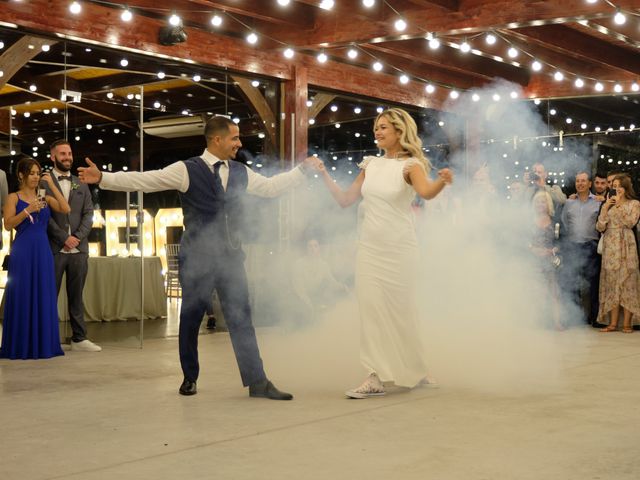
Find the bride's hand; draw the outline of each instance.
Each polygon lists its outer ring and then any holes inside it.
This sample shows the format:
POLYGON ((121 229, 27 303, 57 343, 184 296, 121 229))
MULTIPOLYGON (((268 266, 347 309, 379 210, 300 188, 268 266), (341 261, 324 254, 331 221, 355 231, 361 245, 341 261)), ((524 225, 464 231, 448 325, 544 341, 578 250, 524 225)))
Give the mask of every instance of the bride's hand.
POLYGON ((439 178, 447 185, 452 183, 453 181, 453 172, 448 168, 444 168, 440 170, 439 169, 438 174, 439 178))

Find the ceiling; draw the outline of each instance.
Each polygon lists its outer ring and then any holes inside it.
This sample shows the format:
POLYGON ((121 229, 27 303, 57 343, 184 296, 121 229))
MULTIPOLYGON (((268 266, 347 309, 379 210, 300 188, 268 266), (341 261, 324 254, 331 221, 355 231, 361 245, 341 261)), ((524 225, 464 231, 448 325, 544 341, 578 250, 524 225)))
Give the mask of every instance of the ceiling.
MULTIPOLYGON (((119 19, 125 8, 122 2, 84 1, 78 21, 68 11, 69 1, 25 0, 3 4, 6 22, 14 22, 21 28, 1 30, 0 70, 6 73, 0 80, 0 132, 18 131, 11 142, 31 148, 64 135, 65 124, 95 154, 118 163, 130 162, 131 153, 139 148, 140 111, 144 123, 162 117, 226 114, 238 119, 247 149, 255 154, 276 152, 280 90, 269 65, 287 63, 282 54, 287 47, 295 52, 294 61, 305 63, 314 79, 322 78, 322 65, 315 58, 323 52, 331 65, 349 65, 347 72, 363 71, 365 77, 342 76, 322 85, 320 80, 310 81, 310 148, 344 152, 373 148, 369 126, 378 106, 392 104, 389 92, 367 89, 359 78, 384 78, 393 92, 407 90, 432 98, 429 109, 413 108, 414 112, 425 117, 423 124, 437 125, 438 109, 446 109, 452 92, 477 91, 501 78, 511 83, 523 99, 543 99, 538 108, 552 129, 578 133, 614 130, 620 143, 635 147, 638 135, 628 127, 639 125, 637 84, 640 74, 640 1, 617 0, 616 4, 627 17, 623 25, 615 24, 616 7, 602 0, 591 3, 584 0, 547 1, 377 0, 368 9, 362 0, 335 0, 333 9, 320 8, 324 0, 291 1, 284 7, 275 0, 133 0, 128 6, 134 16, 128 24, 119 19), (230 41, 240 48, 255 48, 263 61, 264 73, 239 73, 234 69, 191 62, 204 47, 214 55, 224 54, 216 47, 230 41), (157 42, 158 26, 165 26, 170 13, 179 14, 188 37, 185 43, 144 54, 150 31, 157 42), (79 22, 106 29, 103 34, 120 34, 136 52, 83 42, 79 22), (42 9, 48 8, 51 19, 66 15, 70 31, 75 28, 78 36, 61 39, 45 31, 49 21, 42 9), (31 44, 33 53, 20 69, 12 73, 10 50, 26 52, 31 44), (79 103, 60 101, 61 89, 83 94, 79 103), (249 32, 258 34, 258 43, 252 47, 244 41, 249 32), (401 18, 408 24, 402 32, 393 26, 401 18), (376 60, 383 66, 379 74, 371 68, 376 60), (344 85, 343 94, 325 86, 344 85), (220 26, 211 25, 214 15, 222 19, 220 26), (534 60, 541 64, 541 71, 532 70, 534 60), (158 54, 170 50, 176 58, 158 54), (555 80, 554 73, 562 72, 562 81, 555 80), (399 81, 406 74, 406 86, 399 81)), ((151 137, 152 166, 162 166, 187 150, 196 154, 204 145, 201 139, 179 137, 172 140, 151 137)), ((240 50, 227 52, 229 57, 239 56, 240 50)), ((398 97, 397 103, 406 104, 406 97, 398 97)))

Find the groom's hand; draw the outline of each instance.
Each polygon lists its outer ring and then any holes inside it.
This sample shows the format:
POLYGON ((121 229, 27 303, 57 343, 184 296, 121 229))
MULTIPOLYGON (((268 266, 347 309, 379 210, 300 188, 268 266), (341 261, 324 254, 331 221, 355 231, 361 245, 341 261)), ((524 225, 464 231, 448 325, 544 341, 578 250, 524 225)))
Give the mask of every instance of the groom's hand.
POLYGON ((102 178, 102 173, 94 163, 86 156, 85 160, 88 166, 89 167, 78 167, 79 178, 82 183, 91 184, 99 183, 102 178))
POLYGON ((314 156, 311 156, 306 158, 303 162, 303 167, 305 171, 318 171, 320 170, 320 166, 322 162, 319 158, 314 156))

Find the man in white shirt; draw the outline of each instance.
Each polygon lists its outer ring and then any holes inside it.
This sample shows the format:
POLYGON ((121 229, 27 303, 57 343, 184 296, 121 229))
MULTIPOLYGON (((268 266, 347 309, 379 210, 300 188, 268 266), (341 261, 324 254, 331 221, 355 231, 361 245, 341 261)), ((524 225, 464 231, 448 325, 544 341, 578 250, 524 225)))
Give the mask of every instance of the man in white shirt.
POLYGON ((178 162, 156 171, 103 173, 88 159, 89 167, 79 169, 80 180, 85 183, 99 183, 101 188, 110 190, 155 192, 174 189, 179 191, 183 210, 185 230, 181 241, 179 275, 183 293, 180 316, 179 341, 180 357, 184 378, 178 392, 183 395, 197 394, 196 382, 199 372, 197 344, 199 327, 213 290, 217 292, 228 329, 244 386, 248 386, 250 396, 281 400, 293 399, 291 394, 279 391, 268 379, 264 371, 251 318, 244 257, 239 236, 242 197, 248 193, 262 197, 274 197, 301 183, 304 179, 303 168, 317 168, 319 161, 313 157, 307 158, 299 168, 268 178, 254 172, 241 163, 233 161, 241 145, 238 126, 225 117, 217 116, 208 120, 204 131, 207 147, 201 156, 178 162))

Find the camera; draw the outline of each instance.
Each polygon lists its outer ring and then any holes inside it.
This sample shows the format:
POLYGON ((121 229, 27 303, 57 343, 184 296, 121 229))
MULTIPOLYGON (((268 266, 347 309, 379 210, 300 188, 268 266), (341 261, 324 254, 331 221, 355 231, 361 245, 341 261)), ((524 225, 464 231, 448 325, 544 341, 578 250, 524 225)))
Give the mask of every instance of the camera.
POLYGON ((529 173, 529 181, 532 183, 537 183, 540 179, 541 178, 536 172, 532 171, 530 172, 529 173))

